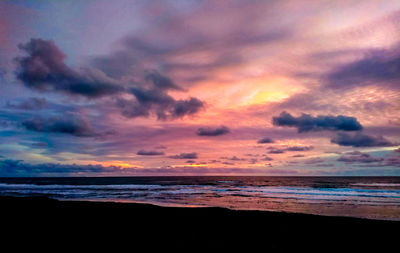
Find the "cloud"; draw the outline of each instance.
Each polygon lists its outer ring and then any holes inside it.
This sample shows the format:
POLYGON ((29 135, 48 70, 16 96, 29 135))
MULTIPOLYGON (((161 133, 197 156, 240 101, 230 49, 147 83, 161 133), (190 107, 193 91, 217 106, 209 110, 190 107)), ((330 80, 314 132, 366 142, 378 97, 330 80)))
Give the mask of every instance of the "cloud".
POLYGON ((273 125, 278 126, 294 127, 297 128, 299 133, 313 131, 320 131, 324 130, 335 131, 339 130, 346 131, 354 131, 361 130, 362 128, 361 124, 353 117, 344 116, 340 115, 336 116, 324 115, 319 115, 316 117, 304 113, 298 117, 294 117, 290 114, 285 111, 278 116, 272 118, 273 125))
POLYGON ((144 75, 143 79, 132 83, 130 82, 113 79, 100 70, 92 68, 84 68, 77 70, 68 67, 65 63, 66 55, 58 48, 54 42, 41 39, 32 39, 27 43, 19 46, 19 48, 27 53, 27 56, 15 58, 18 66, 17 77, 25 86, 39 91, 56 92, 60 92, 70 95, 78 95, 90 98, 96 98, 108 96, 114 96, 116 101, 116 105, 124 116, 128 118, 143 117, 148 117, 152 115, 156 115, 158 119, 163 120, 181 118, 187 115, 192 115, 198 112, 204 107, 204 103, 198 99, 193 97, 177 100, 168 94, 168 91, 185 91, 171 80, 171 79, 155 70, 144 70, 144 75), (124 95, 124 98, 120 97, 115 95, 124 95), (130 88, 126 88, 129 84, 130 88))
POLYGON ((258 161, 258 159, 256 158, 251 158, 250 160, 249 158, 249 163, 252 164, 256 164, 258 161))
POLYGON ((261 160, 266 161, 271 161, 274 159, 270 157, 265 155, 261 160))
MULTIPOLYGON (((198 167, 172 167, 170 166, 152 169, 153 168, 139 168, 135 167, 123 168, 119 166, 104 166, 97 164, 92 165, 90 164, 70 164, 48 163, 35 164, 27 163, 21 160, 2 159, 4 160, 0 160, 0 175, 4 176, 75 176, 84 174, 85 175, 98 175, 113 176, 118 175, 122 176, 127 175, 131 176, 154 175, 189 175, 196 175, 203 174, 207 175, 234 174, 242 174, 246 175, 254 173, 259 173, 259 169, 239 168, 230 168, 222 167, 218 168, 198 167)), ((227 165, 233 165, 233 163, 227 163, 227 165)))
POLYGON ((196 98, 192 97, 186 100, 175 100, 170 96, 164 93, 160 93, 155 91, 147 91, 136 89, 132 92, 135 96, 137 100, 131 100, 121 99, 121 98, 117 100, 117 105, 120 109, 122 114, 123 115, 128 118, 145 117, 155 114, 159 120, 166 120, 178 118, 181 118, 187 115, 192 115, 197 113, 204 107, 204 103, 196 98))
POLYGON ((321 158, 317 157, 315 158, 313 158, 305 160, 303 163, 309 165, 317 164, 321 164, 321 163, 325 162, 325 160, 321 158))
POLYGON ((227 134, 231 131, 230 130, 228 127, 224 126, 222 126, 214 128, 210 127, 203 127, 198 129, 196 133, 199 136, 218 136, 222 135, 227 134))
POLYGON ((287 147, 278 148, 274 147, 270 147, 266 148, 270 151, 267 153, 274 154, 279 154, 284 153, 287 151, 291 152, 308 151, 312 150, 315 147, 311 146, 285 146, 287 147))
POLYGON ((349 163, 369 163, 382 162, 384 159, 381 157, 374 157, 367 153, 355 152, 351 153, 346 153, 346 155, 344 155, 338 158, 337 161, 338 161, 349 163))
POLYGON ((162 145, 158 145, 158 146, 153 147, 156 149, 167 149, 167 146, 162 145))
POLYGON ((193 152, 194 153, 182 153, 178 155, 170 156, 169 157, 169 158, 176 159, 197 159, 198 157, 197 153, 193 152))
POLYGON ((21 102, 17 103, 13 103, 9 101, 7 102, 6 107, 15 109, 28 110, 36 110, 43 109, 46 105, 46 100, 43 98, 39 98, 31 97, 33 98, 29 98, 21 102))
POLYGON ((313 149, 313 146, 290 146, 286 148, 285 151, 309 151, 313 149))
POLYGON ((371 85, 388 86, 392 88, 399 89, 400 75, 400 52, 399 47, 388 50, 374 50, 367 53, 362 59, 346 64, 340 66, 324 77, 324 80, 329 88, 336 88, 344 89, 364 85, 371 85))
POLYGON ((269 143, 273 143, 274 142, 271 138, 267 137, 266 137, 264 138, 263 138, 257 141, 259 142, 256 142, 260 144, 269 143))
POLYGON ((338 133, 331 139, 331 143, 333 143, 337 144, 341 146, 365 147, 376 147, 395 146, 395 144, 386 139, 382 136, 372 136, 360 133, 352 134, 342 133, 338 133))
MULTIPOLYGON (((291 25, 279 23, 272 17, 276 14, 270 11, 274 8, 278 8, 273 4, 266 3, 248 4, 246 1, 242 3, 237 2, 226 3, 216 8, 214 4, 206 3, 193 3, 199 6, 184 12, 182 8, 171 8, 170 4, 166 2, 157 4, 164 15, 151 15, 151 19, 145 18, 146 26, 135 33, 130 34, 121 40, 119 49, 111 54, 94 58, 93 63, 112 77, 123 76, 136 71, 140 71, 147 64, 153 66, 159 66, 169 74, 173 74, 181 82, 190 83, 213 78, 215 69, 241 63, 248 58, 249 62, 253 56, 242 52, 243 48, 263 46, 268 44, 285 40, 291 37, 293 33, 291 25), (194 55, 211 55, 199 61, 194 55), (266 19, 273 21, 266 23, 266 19), (242 10, 239 15, 238 10, 242 10)), ((145 4, 142 13, 152 12, 154 8, 152 4, 145 4)))
POLYGON ((156 71, 146 72, 145 79, 146 83, 141 83, 129 89, 128 92, 136 98, 130 100, 119 98, 117 101, 117 105, 121 110, 122 114, 126 117, 130 118, 141 117, 147 117, 152 114, 156 115, 158 119, 162 120, 180 118, 188 115, 192 115, 200 111, 204 107, 204 103, 197 98, 191 97, 185 100, 176 100, 168 94, 168 90, 176 90, 183 91, 180 87, 173 83, 169 78, 162 75, 156 71))
POLYGON ((268 153, 271 154, 281 154, 285 152, 285 149, 271 148, 273 147, 270 147, 268 153))
POLYGON ((233 157, 220 157, 220 159, 222 159, 234 161, 246 161, 246 159, 244 158, 240 158, 236 156, 231 156, 233 157))
MULTIPOLYGON (((104 135, 95 131, 88 121, 80 115, 73 113, 68 113, 62 117, 61 116, 49 117, 51 118, 36 117, 26 120, 22 122, 22 126, 31 131, 41 132, 48 133, 58 133, 67 134, 79 137, 91 137, 104 135)), ((104 134, 108 134, 112 132, 110 132, 104 134)))
POLYGON ((160 151, 152 150, 139 150, 137 153, 137 155, 148 156, 153 156, 164 155, 164 152, 160 151))
POLYGON ((400 157, 390 157, 386 158, 385 163, 384 161, 385 166, 389 166, 400 167, 400 157))
POLYGON ((178 118, 182 117, 186 115, 190 115, 194 114, 198 112, 204 107, 204 103, 198 99, 192 97, 186 100, 179 100, 175 101, 173 108, 170 114, 174 118, 178 118))
POLYGON ((27 56, 15 58, 18 66, 17 75, 18 79, 22 81, 25 86, 40 91, 59 91, 71 95, 79 95, 90 98, 100 97, 117 93, 122 91, 122 88, 114 81, 99 70, 91 69, 87 69, 75 70, 69 67, 65 63, 66 55, 59 49, 53 41, 40 39, 31 39, 28 43, 19 45, 19 48, 27 54, 27 56))
POLYGON ((145 74, 145 80, 150 81, 154 86, 154 87, 158 88, 162 90, 166 90, 170 89, 173 90, 177 90, 182 91, 183 89, 177 85, 169 78, 165 76, 160 74, 158 71, 153 70, 151 71, 146 71, 145 74))

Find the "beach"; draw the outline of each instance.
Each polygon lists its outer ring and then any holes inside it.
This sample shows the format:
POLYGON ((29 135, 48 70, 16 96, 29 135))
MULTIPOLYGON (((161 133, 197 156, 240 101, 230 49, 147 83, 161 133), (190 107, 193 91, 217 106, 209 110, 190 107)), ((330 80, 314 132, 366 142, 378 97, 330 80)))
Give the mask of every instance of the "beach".
POLYGON ((93 248, 111 247, 115 249, 128 246, 134 249, 138 247, 170 249, 205 250, 217 249, 222 250, 243 250, 247 252, 260 249, 269 252, 292 252, 303 251, 322 252, 331 251, 342 252, 351 251, 362 252, 367 251, 386 252, 398 246, 398 232, 400 222, 342 217, 333 217, 279 212, 232 210, 221 208, 213 208, 163 207, 146 204, 84 201, 62 201, 39 197, 0 197, 0 203, 2 215, 2 230, 6 232, 2 242, 14 244, 14 240, 24 247, 32 249, 36 247, 44 248, 54 244, 70 247, 88 247, 93 248))

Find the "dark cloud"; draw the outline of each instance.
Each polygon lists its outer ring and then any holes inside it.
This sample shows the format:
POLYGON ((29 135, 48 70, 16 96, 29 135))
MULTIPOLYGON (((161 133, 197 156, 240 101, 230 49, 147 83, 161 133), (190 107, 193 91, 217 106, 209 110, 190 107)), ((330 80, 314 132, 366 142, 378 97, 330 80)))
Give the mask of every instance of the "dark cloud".
POLYGON ((309 151, 313 149, 313 147, 311 146, 290 146, 285 149, 287 151, 309 151))
POLYGON ((15 109, 28 110, 36 110, 43 109, 46 105, 46 100, 43 98, 35 98, 33 97, 20 102, 12 102, 8 101, 6 105, 6 107, 15 109))
POLYGON ((197 159, 198 157, 197 153, 193 152, 194 153, 182 153, 178 155, 170 156, 169 157, 169 158, 176 159, 197 159))
POLYGON ((264 138, 263 138, 257 141, 259 142, 256 142, 260 144, 269 143, 273 143, 274 142, 271 138, 267 137, 266 137, 264 138))
POLYGON ((131 100, 121 99, 121 98, 117 100, 117 107, 119 107, 123 115, 128 118, 145 117, 155 114, 159 120, 166 120, 170 119, 181 118, 187 115, 192 115, 197 113, 204 107, 204 103, 196 98, 192 97, 186 100, 176 100, 167 94, 165 93, 154 91, 146 91, 138 89, 135 89, 131 91, 135 96, 137 100, 131 100))
POLYGON ((287 152, 285 151, 294 152, 305 151, 309 151, 313 149, 313 146, 285 146, 287 147, 282 147, 278 148, 274 147, 270 147, 266 148, 270 151, 267 153, 274 154, 279 154, 287 152))
POLYGON ((251 157, 257 157, 261 155, 259 154, 252 154, 248 153, 243 155, 251 157))
POLYGON ((153 156, 164 155, 164 152, 153 150, 139 150, 137 153, 137 155, 149 156, 153 156))
POLYGON ((346 153, 346 155, 341 156, 336 160, 339 161, 349 163, 371 163, 382 162, 384 159, 381 157, 374 157, 367 153, 355 152, 351 153, 346 153))
POLYGON ((203 127, 198 129, 196 133, 199 136, 218 136, 226 134, 230 132, 230 130, 228 127, 224 126, 219 126, 221 127, 212 128, 214 127, 203 127))
POLYGON ((342 130, 343 131, 354 131, 361 130, 362 128, 361 124, 353 117, 344 116, 340 115, 336 116, 324 115, 319 115, 316 117, 304 113, 298 117, 294 117, 290 114, 285 111, 278 116, 273 118, 272 122, 276 126, 280 126, 293 127, 297 128, 299 133, 313 131, 329 130, 332 131, 342 130))
POLYGON ((235 163, 231 162, 223 161, 225 162, 221 162, 221 164, 228 165, 235 165, 235 163))
POLYGON ((38 132, 53 133, 59 133, 72 135, 80 137, 91 137, 103 135, 96 132, 87 120, 81 116, 77 114, 70 113, 63 116, 63 117, 59 116, 47 118, 37 117, 28 120, 22 121, 22 126, 29 130, 38 132))
POLYGON ((178 90, 182 91, 183 89, 177 85, 169 78, 163 75, 161 75, 158 71, 152 70, 154 71, 146 71, 145 74, 145 80, 150 81, 154 86, 155 87, 162 90, 167 90, 171 89, 174 90, 178 90))
POLYGON ((285 149, 271 148, 270 147, 268 153, 271 154, 281 154, 285 152, 285 149))
POLYGON ((246 159, 244 158, 240 158, 236 156, 231 156, 233 157, 220 157, 220 159, 222 159, 234 161, 246 161, 246 159))
POLYGON ((331 143, 333 143, 337 144, 341 146, 365 147, 378 147, 391 146, 395 146, 395 144, 393 143, 381 136, 372 136, 360 133, 352 134, 342 133, 338 133, 331 139, 331 143))
POLYGON ((274 159, 268 156, 265 156, 261 159, 264 161, 271 161, 274 159))
POLYGON ((16 160, 7 159, 3 160, 0 160, 0 175, 10 175, 15 176, 17 175, 22 176, 26 175, 57 174, 61 174, 66 175, 78 173, 120 173, 121 169, 120 167, 114 166, 105 167, 100 165, 88 165, 66 164, 49 163, 39 164, 32 164, 26 163, 21 160, 16 160))
POLYGON ((183 117, 187 115, 192 115, 200 111, 204 107, 204 103, 196 98, 191 97, 191 98, 184 100, 176 100, 168 94, 168 90, 183 90, 168 78, 155 71, 146 72, 145 79, 146 83, 137 85, 129 89, 129 91, 135 98, 134 100, 118 99, 117 101, 117 105, 121 110, 123 115, 129 118, 142 117, 147 117, 152 114, 156 115, 158 119, 163 120, 183 117))
POLYGON ((340 66, 324 77, 324 81, 327 82, 327 86, 331 88, 349 88, 361 85, 372 85, 387 86, 398 89, 400 81, 400 52, 399 48, 389 50, 374 50, 367 53, 362 59, 340 66))
POLYGON ((198 99, 192 97, 186 100, 179 100, 175 101, 174 105, 170 114, 174 117, 178 118, 182 117, 186 115, 191 115, 196 113, 201 110, 204 106, 204 103, 198 99))
POLYGON ((40 91, 59 91, 71 95, 80 95, 90 98, 94 98, 117 93, 123 90, 122 88, 100 71, 92 69, 82 69, 79 71, 72 69, 65 64, 66 55, 59 49, 53 41, 38 39, 31 39, 28 43, 19 45, 19 48, 27 54, 27 56, 15 58, 18 65, 17 75, 18 79, 22 81, 25 86, 40 91))
POLYGON ((144 76, 142 80, 136 81, 131 84, 131 88, 124 88, 121 81, 111 78, 101 71, 96 69, 88 68, 76 70, 69 67, 65 64, 66 55, 57 47, 53 41, 48 41, 40 39, 31 39, 27 44, 20 45, 20 49, 26 52, 28 56, 16 58, 18 66, 17 76, 23 83, 27 87, 41 91, 49 91, 62 92, 69 95, 80 95, 89 98, 94 98, 122 94, 133 96, 134 98, 130 99, 128 98, 116 97, 116 105, 124 116, 129 118, 142 117, 148 117, 152 115, 156 115, 158 119, 163 120, 179 118, 197 113, 204 107, 204 103, 198 99, 193 97, 186 99, 176 100, 167 93, 172 90, 179 91, 185 91, 173 82, 169 77, 163 75, 155 70, 144 70, 144 76))

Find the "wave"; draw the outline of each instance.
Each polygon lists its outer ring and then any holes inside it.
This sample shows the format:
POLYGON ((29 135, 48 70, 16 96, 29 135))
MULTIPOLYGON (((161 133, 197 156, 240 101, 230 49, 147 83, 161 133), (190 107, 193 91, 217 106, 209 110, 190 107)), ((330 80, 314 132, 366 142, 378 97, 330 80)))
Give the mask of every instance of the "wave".
POLYGON ((25 194, 55 194, 66 197, 71 197, 71 195, 90 196, 109 196, 109 195, 125 197, 132 197, 143 196, 143 194, 137 192, 147 192, 153 196, 165 195, 167 199, 173 197, 189 198, 195 195, 214 193, 224 196, 236 196, 240 195, 244 197, 281 198, 285 198, 319 200, 353 200, 362 201, 367 198, 382 199, 394 199, 400 203, 400 190, 367 189, 349 188, 322 188, 300 187, 284 187, 262 186, 240 186, 222 187, 206 185, 158 185, 138 184, 116 185, 46 185, 24 184, 8 184, 0 183, 0 194, 9 192, 25 194))
POLYGON ((357 186, 368 186, 385 187, 400 187, 400 183, 354 183, 350 185, 357 186))

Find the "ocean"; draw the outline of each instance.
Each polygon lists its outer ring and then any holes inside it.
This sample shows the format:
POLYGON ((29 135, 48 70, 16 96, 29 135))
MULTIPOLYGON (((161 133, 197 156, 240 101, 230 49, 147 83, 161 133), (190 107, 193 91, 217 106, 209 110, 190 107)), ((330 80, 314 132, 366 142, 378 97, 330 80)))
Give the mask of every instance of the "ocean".
POLYGON ((194 177, 73 177, 51 178, 0 178, 0 196, 16 196, 25 197, 40 196, 63 200, 109 201, 147 203, 165 206, 194 207, 220 207, 239 210, 259 210, 302 213, 335 216, 345 216, 374 219, 393 220, 400 220, 400 177, 280 177, 242 176, 196 176, 194 177))

